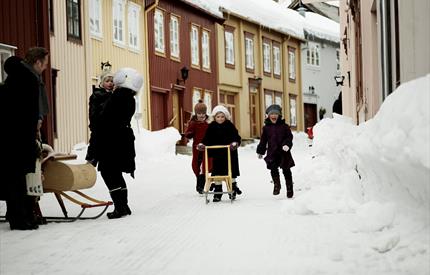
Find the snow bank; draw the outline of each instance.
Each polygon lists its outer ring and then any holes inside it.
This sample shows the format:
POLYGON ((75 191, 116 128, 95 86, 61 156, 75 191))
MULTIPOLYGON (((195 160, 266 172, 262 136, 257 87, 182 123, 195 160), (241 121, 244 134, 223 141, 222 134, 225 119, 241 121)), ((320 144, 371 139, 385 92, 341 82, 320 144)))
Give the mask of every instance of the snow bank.
POLYGON ((140 152, 137 155, 137 160, 141 160, 144 159, 149 161, 154 162, 162 161, 169 158, 173 158, 175 156, 176 146, 176 142, 181 139, 181 137, 177 129, 173 127, 169 127, 158 131, 149 131, 145 129, 138 135, 136 135, 136 139, 135 144, 136 148, 136 152, 140 152))

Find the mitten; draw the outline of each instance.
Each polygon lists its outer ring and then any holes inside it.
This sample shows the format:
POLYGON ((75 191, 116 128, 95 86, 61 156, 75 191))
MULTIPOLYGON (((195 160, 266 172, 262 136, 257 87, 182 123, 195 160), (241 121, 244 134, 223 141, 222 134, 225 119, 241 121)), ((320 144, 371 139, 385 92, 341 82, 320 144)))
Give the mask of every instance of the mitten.
POLYGON ((199 143, 196 148, 197 148, 198 151, 204 151, 205 147, 205 145, 201 143, 199 143))
POLYGON ((238 143, 236 142, 232 142, 230 145, 230 149, 232 150, 236 150, 238 146, 238 143))
POLYGON ((285 145, 282 147, 282 151, 283 150, 286 152, 288 152, 290 148, 288 147, 290 146, 285 145))
POLYGON ((258 159, 262 159, 263 157, 263 155, 259 154, 258 155, 258 159))

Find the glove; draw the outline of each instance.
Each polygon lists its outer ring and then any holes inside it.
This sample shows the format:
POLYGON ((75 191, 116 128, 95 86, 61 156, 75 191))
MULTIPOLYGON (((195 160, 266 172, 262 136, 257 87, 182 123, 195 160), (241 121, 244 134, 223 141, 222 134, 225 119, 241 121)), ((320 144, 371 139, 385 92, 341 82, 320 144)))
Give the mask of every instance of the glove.
POLYGON ((196 148, 197 148, 198 151, 204 151, 205 147, 205 145, 201 143, 199 143, 196 148))
POLYGON ((230 149, 232 150, 236 150, 238 146, 238 143, 236 142, 232 142, 230 145, 230 149))
POLYGON ((283 150, 286 152, 288 152, 290 148, 288 147, 290 146, 285 145, 282 147, 282 151, 283 150))
POLYGON ((258 155, 258 159, 262 159, 263 157, 263 155, 259 154, 258 155))

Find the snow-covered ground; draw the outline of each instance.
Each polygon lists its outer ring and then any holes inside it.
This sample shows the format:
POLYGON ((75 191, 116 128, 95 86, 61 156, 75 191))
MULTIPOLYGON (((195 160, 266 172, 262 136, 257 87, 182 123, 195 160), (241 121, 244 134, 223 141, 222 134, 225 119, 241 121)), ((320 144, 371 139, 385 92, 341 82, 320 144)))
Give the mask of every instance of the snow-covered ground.
MULTIPOLYGON (((0 223, 0 274, 259 274, 423 274, 430 274, 430 219, 429 215, 430 151, 429 76, 403 85, 386 100, 375 118, 358 127, 342 116, 322 120, 315 128, 313 146, 303 133, 295 133, 293 153, 296 163, 293 173, 295 192, 295 199, 286 199, 284 185, 280 196, 273 197, 269 172, 255 154, 256 143, 239 148, 241 175, 238 183, 244 192, 233 204, 224 196, 222 202, 205 204, 204 198, 195 193, 195 179, 191 169, 191 156, 174 155, 174 145, 179 136, 176 130, 170 128, 157 132, 139 131, 136 142, 138 154, 136 179, 127 178, 132 215, 118 220, 109 220, 104 216, 96 220, 86 220, 69 223, 52 223, 42 226, 36 231, 10 231, 7 223, 0 223)), ((52 194, 45 194, 40 202, 44 215, 60 215, 61 211, 52 194)), ((101 199, 108 199, 108 192, 100 177, 96 184, 87 193, 101 199)), ((78 207, 68 204, 69 212, 78 212, 78 207)), ((76 152, 82 158, 86 151, 84 147, 76 152)), ((1 201, 0 214, 5 214, 5 204, 1 201)))

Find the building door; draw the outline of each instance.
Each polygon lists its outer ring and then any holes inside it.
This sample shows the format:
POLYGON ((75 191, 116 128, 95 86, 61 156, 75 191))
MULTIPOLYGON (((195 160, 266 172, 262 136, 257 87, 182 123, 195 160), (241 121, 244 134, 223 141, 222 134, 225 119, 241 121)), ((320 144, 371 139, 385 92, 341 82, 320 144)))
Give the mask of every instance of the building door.
POLYGON ((180 132, 182 132, 180 128, 181 126, 180 119, 181 121, 180 115, 181 107, 180 105, 178 92, 176 90, 172 90, 172 103, 173 107, 172 111, 172 117, 169 123, 169 126, 173 126, 175 128, 180 132))
POLYGON ((249 96, 250 118, 250 137, 253 138, 259 138, 260 134, 260 113, 259 109, 260 105, 260 101, 259 99, 260 97, 259 92, 258 85, 255 80, 251 79, 249 81, 249 96))
POLYGON ((317 122, 317 105, 315 104, 304 103, 304 114, 305 126, 305 130, 309 127, 310 127, 314 126, 317 122))
POLYGON ((156 131, 154 130, 159 130, 164 129, 167 125, 167 112, 166 108, 167 104, 167 94, 159 92, 152 91, 151 96, 151 130, 156 131))

